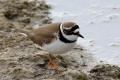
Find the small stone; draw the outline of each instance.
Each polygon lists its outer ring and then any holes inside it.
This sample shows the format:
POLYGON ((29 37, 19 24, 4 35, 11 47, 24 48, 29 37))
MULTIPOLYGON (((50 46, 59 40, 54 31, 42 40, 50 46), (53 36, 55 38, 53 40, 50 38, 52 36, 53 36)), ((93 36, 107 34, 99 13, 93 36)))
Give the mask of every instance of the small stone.
POLYGON ((116 43, 115 43, 110 43, 109 46, 112 47, 116 47, 120 45, 116 43))
POLYGON ((26 17, 21 20, 20 21, 24 23, 29 24, 31 21, 30 17, 26 17))
POLYGON ((4 16, 8 19, 13 19, 18 16, 18 11, 13 9, 8 9, 4 12, 4 16))
POLYGON ((101 64, 94 67, 94 68, 90 70, 90 73, 92 74, 90 74, 95 80, 99 78, 101 79, 99 80, 104 80, 105 77, 106 79, 107 80, 116 80, 120 79, 120 67, 119 67, 115 65, 105 64, 101 64))
POLYGON ((90 24, 94 24, 93 20, 92 22, 91 20, 90 24))
POLYGON ((69 70, 68 73, 69 76, 71 76, 72 80, 89 80, 87 75, 84 73, 80 71, 74 70, 69 70))

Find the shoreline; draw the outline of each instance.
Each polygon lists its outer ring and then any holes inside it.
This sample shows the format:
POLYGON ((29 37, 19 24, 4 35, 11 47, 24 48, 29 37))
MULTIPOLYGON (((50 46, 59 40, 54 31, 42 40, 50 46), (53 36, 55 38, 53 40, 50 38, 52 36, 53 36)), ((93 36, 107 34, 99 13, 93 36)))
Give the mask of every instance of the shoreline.
POLYGON ((120 71, 119 73, 120 68, 117 66, 107 64, 95 65, 97 64, 92 54, 89 50, 82 46, 77 46, 72 50, 66 54, 58 55, 57 56, 53 55, 53 57, 58 66, 59 66, 65 71, 61 73, 59 73, 51 69, 47 69, 46 66, 48 62, 48 55, 47 57, 48 52, 43 51, 36 47, 32 41, 14 30, 16 28, 21 28, 32 29, 36 26, 51 23, 52 19, 49 16, 50 13, 49 10, 52 6, 47 5, 45 1, 43 0, 16 0, 18 1, 12 0, 0 0, 0 80, 102 80, 106 79, 111 80, 115 80, 120 79, 120 71))

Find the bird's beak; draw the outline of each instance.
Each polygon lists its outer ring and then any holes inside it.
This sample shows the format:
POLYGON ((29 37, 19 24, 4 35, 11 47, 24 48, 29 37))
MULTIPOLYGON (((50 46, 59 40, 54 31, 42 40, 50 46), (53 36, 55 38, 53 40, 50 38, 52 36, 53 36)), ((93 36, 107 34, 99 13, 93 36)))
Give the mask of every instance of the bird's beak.
POLYGON ((77 35, 82 38, 84 38, 79 32, 77 35))

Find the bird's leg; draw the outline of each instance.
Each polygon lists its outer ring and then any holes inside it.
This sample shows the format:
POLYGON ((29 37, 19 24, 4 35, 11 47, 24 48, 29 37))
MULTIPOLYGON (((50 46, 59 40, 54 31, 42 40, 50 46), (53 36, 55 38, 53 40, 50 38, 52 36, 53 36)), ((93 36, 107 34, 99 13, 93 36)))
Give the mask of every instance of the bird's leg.
POLYGON ((48 54, 49 58, 49 62, 47 66, 52 68, 53 69, 54 69, 59 72, 62 72, 62 70, 57 67, 56 64, 56 62, 55 64, 52 58, 51 54, 48 54))

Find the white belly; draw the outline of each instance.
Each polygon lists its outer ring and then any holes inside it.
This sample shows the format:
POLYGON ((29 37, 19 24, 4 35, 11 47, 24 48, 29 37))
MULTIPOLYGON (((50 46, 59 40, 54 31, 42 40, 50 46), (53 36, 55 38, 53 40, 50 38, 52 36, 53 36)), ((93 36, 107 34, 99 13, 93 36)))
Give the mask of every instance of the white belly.
POLYGON ((77 42, 71 43, 65 43, 61 42, 58 38, 57 40, 52 41, 52 43, 48 44, 44 44, 42 47, 42 49, 47 51, 51 53, 60 54, 64 53, 71 50, 74 46, 76 43, 77 42))

